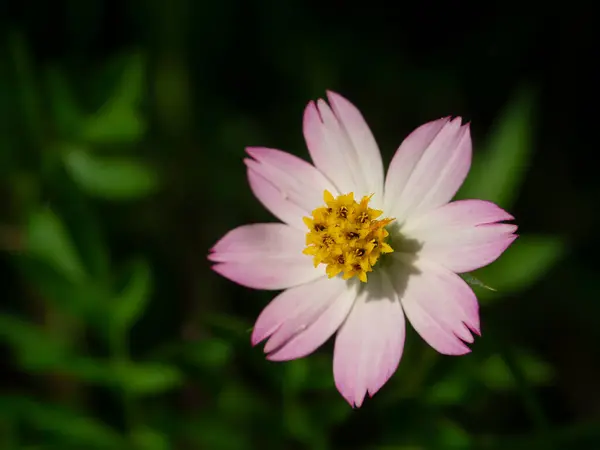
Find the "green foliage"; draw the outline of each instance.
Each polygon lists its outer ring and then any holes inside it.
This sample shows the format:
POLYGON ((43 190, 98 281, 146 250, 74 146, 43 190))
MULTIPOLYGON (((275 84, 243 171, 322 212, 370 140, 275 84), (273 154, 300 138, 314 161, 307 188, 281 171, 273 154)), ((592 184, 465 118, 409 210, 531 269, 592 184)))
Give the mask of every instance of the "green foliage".
POLYGON ((140 101, 144 92, 144 63, 141 55, 132 55, 127 61, 121 77, 107 101, 95 114, 85 118, 79 130, 78 136, 82 141, 92 144, 119 143, 132 143, 140 139, 146 130, 145 122, 138 111, 140 101))
MULTIPOLYGON (((499 355, 495 354, 487 359, 480 367, 481 372, 480 375, 481 379, 490 389, 499 390, 512 390, 516 388, 516 381, 512 372, 503 359, 499 355)), ((523 352, 518 354, 517 362, 522 369, 525 377, 526 382, 532 385, 547 385, 551 382, 554 375, 552 367, 534 356, 523 352)))
POLYGON ((9 396, 1 396, 0 401, 0 418, 11 418, 30 425, 36 430, 42 431, 59 438, 63 445, 77 445, 85 448, 98 449, 111 449, 120 448, 123 444, 122 438, 113 430, 93 418, 87 417, 77 412, 56 405, 41 403, 27 397, 9 396))
POLYGON ((45 78, 49 99, 49 104, 57 132, 60 137, 66 139, 72 138, 79 129, 84 118, 84 115, 77 103, 69 84, 63 72, 59 69, 55 67, 50 67, 45 74, 45 78))
POLYGON ((132 435, 132 442, 135 447, 141 450, 169 450, 171 446, 166 436, 156 431, 146 427, 135 430, 132 435))
POLYGON ((63 158, 66 170, 83 192, 92 196, 112 200, 130 200, 144 197, 156 190, 158 183, 157 175, 150 167, 135 159, 123 157, 100 157, 82 149, 70 148, 65 151, 63 158))
MULTIPOLYGON (((9 347, 14 361, 20 369, 40 377, 67 377, 78 391, 80 387, 108 389, 122 398, 124 407, 141 398, 163 394, 181 385, 185 376, 178 367, 154 361, 138 362, 129 356, 129 330, 142 316, 152 296, 153 276, 148 261, 142 258, 134 259, 125 272, 115 271, 110 264, 110 254, 97 223, 97 216, 85 196, 117 201, 124 200, 133 201, 147 197, 158 189, 158 174, 140 159, 115 155, 97 155, 93 145, 135 144, 144 134, 145 121, 138 111, 143 95, 143 61, 137 54, 127 59, 122 74, 104 105, 99 111, 89 114, 80 107, 63 71, 55 67, 45 70, 42 86, 47 90, 49 114, 53 121, 56 142, 49 144, 40 157, 41 179, 32 181, 52 185, 53 203, 41 203, 41 197, 28 196, 28 203, 23 202, 23 251, 14 255, 15 267, 41 298, 45 318, 38 325, 16 314, 0 314, 0 341, 9 347), (109 351, 108 357, 93 356, 83 337, 87 331, 103 342, 109 351), (60 162, 74 183, 64 178, 60 162), (125 276, 124 284, 118 285, 113 281, 125 276)), ((65 407, 18 396, 0 396, 0 421, 10 426, 9 434, 14 432, 14 423, 39 431, 43 442, 63 448, 132 448, 159 450, 171 447, 169 437, 147 426, 136 426, 127 437, 98 421, 65 407)), ((32 132, 40 139, 50 127, 42 129, 38 122, 45 113, 23 39, 15 35, 11 44, 21 83, 23 112, 32 132)), ((189 353, 211 365, 223 364, 223 345, 205 346, 189 353)))
POLYGON ((57 336, 52 336, 47 333, 40 327, 8 314, 2 314, 0 317, 0 339, 9 345, 18 360, 22 368, 29 370, 37 370, 55 367, 65 360, 70 351, 68 342, 61 341, 57 336))
POLYGON ((82 357, 68 361, 60 367, 62 371, 78 379, 91 383, 121 390, 135 396, 155 395, 172 389, 181 383, 183 377, 177 369, 166 365, 153 363, 135 363, 127 361, 104 361, 82 357))
POLYGON ((42 119, 41 104, 37 83, 35 76, 35 67, 29 52, 27 42, 21 34, 13 32, 8 39, 8 43, 14 67, 19 107, 22 115, 24 125, 27 130, 30 142, 38 143, 43 132, 42 125, 43 117, 42 119))
POLYGON ((146 262, 142 260, 137 260, 132 264, 131 275, 126 285, 113 301, 111 316, 113 326, 123 330, 128 330, 143 312, 150 298, 152 281, 150 268, 146 262))
POLYGON ((49 208, 41 207, 40 209, 31 213, 28 221, 26 237, 26 248, 29 255, 46 263, 51 266, 64 276, 68 280, 77 282, 82 281, 85 277, 85 271, 75 248, 67 230, 61 219, 53 212, 49 208))
MULTIPOLYGON (((393 449, 548 448, 539 443, 554 439, 565 449, 582 437, 597 443, 598 424, 549 427, 537 395, 539 389, 552 387, 558 378, 555 364, 520 342, 515 322, 500 322, 508 295, 525 302, 569 251, 569 240, 528 230, 494 264, 462 277, 474 287, 485 308, 483 336, 475 340, 473 354, 459 358, 442 357, 430 349, 410 329, 400 369, 373 399, 368 399, 360 411, 353 410, 335 390, 330 349, 282 364, 265 361, 262 350, 250 348, 250 335, 255 314, 275 294, 250 292, 220 281, 209 272, 203 251, 231 225, 262 219, 244 179, 242 147, 282 140, 292 148, 303 148, 298 123, 285 129, 279 115, 300 113, 305 94, 289 89, 290 97, 271 106, 260 93, 264 116, 231 105, 228 91, 213 86, 210 55, 203 54, 199 71, 174 42, 162 42, 164 49, 150 48, 102 60, 97 68, 75 69, 66 61, 40 62, 33 57, 24 36, 12 33, 7 42, 7 71, 0 65, 1 112, 10 111, 5 132, 0 133, 0 183, 8 206, 0 208, 0 234, 6 221, 23 244, 2 255, 7 267, 5 306, 0 315, 0 342, 7 357, 7 373, 14 385, 0 393, 0 449, 57 449, 164 450, 186 448, 218 450, 271 449, 393 449), (521 437, 507 434, 513 423, 500 417, 524 410, 532 426, 521 437)), ((530 166, 539 107, 537 91, 526 85, 514 93, 485 139, 475 124, 474 166, 458 197, 490 199, 513 212, 530 166)), ((462 102, 459 78, 454 71, 411 67, 402 55, 404 83, 398 83, 395 55, 374 68, 361 86, 378 87, 404 100, 419 98, 419 114, 434 113, 462 102)), ((317 48, 318 38, 310 37, 303 43, 289 44, 316 66, 308 77, 283 58, 273 62, 286 77, 282 82, 321 95, 323 80, 343 79, 343 59, 329 60, 336 43, 317 48)), ((179 30, 173 17, 186 15, 181 3, 165 3, 152 13, 168 30, 179 30)), ((348 53, 348 64, 357 70, 353 47, 348 53)), ((388 104, 378 114, 386 116, 388 104)))
MULTIPOLYGON (((489 390, 493 392, 508 392, 517 390, 517 382, 512 372, 501 355, 497 352, 485 357, 477 364, 466 362, 456 364, 450 372, 446 373, 434 383, 426 393, 425 399, 428 404, 446 406, 458 406, 467 402, 478 392, 489 390)), ((551 383, 555 375, 552 367, 538 357, 525 351, 518 351, 515 358, 524 375, 525 382, 532 386, 546 386, 551 383)))
MULTIPOLYGON (((565 245, 559 237, 550 236, 522 235, 518 238, 514 245, 509 248, 502 257, 496 263, 476 271, 479 277, 495 287, 498 292, 505 294, 521 291, 529 287, 543 276, 565 255, 565 245)), ((484 295, 494 295, 490 293, 484 295)))
POLYGON ((233 350, 231 344, 225 340, 212 338, 214 339, 207 339, 181 346, 185 360, 203 369, 223 369, 231 359, 233 350))
MULTIPOLYGON (((522 86, 514 95, 498 118, 482 152, 475 151, 473 165, 468 177, 458 193, 457 198, 479 198, 492 201, 510 210, 515 201, 528 168, 534 143, 536 92, 529 86, 522 86)), ((547 273, 564 255, 565 245, 559 237, 550 236, 521 235, 499 260, 493 264, 477 271, 475 275, 467 274, 462 275, 468 283, 483 288, 479 296, 484 299, 493 298, 526 289, 547 273)))
POLYGON ((458 198, 478 198, 491 201, 508 208, 514 203, 520 187, 528 169, 533 146, 533 142, 536 96, 533 90, 528 86, 524 86, 516 93, 504 110, 499 116, 494 128, 481 152, 476 148, 472 168, 467 179, 458 193, 458 198))

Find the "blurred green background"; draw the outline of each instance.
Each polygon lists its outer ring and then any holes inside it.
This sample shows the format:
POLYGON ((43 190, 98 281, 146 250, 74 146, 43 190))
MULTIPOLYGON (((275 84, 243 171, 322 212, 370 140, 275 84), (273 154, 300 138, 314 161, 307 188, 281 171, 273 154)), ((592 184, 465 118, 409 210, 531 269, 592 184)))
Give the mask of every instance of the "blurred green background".
POLYGON ((430 2, 392 6, 377 1, 355 7, 340 1, 236 1, 204 2, 188 0, 58 0, 53 2, 0 0, 0 279, 2 286, 0 318, 0 449, 200 449, 219 450, 272 449, 561 449, 600 448, 600 380, 597 235, 600 180, 595 173, 591 91, 597 81, 591 57, 594 16, 576 3, 527 11, 516 1, 478 5, 430 2), (474 166, 459 196, 491 199, 515 214, 522 235, 498 262, 472 275, 498 292, 475 286, 481 305, 483 335, 466 357, 439 356, 410 329, 400 368, 385 387, 359 410, 352 410, 333 386, 330 345, 307 358, 289 363, 271 363, 248 341, 253 321, 274 293, 245 290, 211 272, 206 251, 228 230, 244 223, 274 220, 251 194, 245 177, 244 146, 265 145, 308 157, 301 133, 302 111, 308 101, 324 95, 325 89, 336 90, 356 104, 371 124, 387 163, 403 138, 417 125, 447 115, 460 115, 473 122, 474 166))

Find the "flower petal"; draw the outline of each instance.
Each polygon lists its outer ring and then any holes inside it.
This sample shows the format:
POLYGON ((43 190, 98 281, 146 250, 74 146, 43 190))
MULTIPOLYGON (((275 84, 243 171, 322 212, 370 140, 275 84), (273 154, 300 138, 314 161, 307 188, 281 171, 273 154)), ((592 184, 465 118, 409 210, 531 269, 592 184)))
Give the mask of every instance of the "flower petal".
POLYGON ((387 275, 381 270, 370 275, 368 286, 359 295, 348 317, 338 332, 334 352, 334 376, 337 389, 352 406, 360 407, 367 392, 371 397, 379 390, 397 369, 403 350, 405 335, 405 324, 403 312, 397 295, 387 275))
POLYGON ((408 277, 400 276, 396 278, 396 288, 401 299, 403 309, 408 320, 423 339, 439 353, 451 355, 460 355, 471 352, 464 342, 473 343, 472 332, 480 335, 480 326, 477 300, 475 295, 468 285, 456 274, 436 264, 420 260, 410 263, 403 259, 403 254, 394 254, 396 262, 393 269, 400 273, 412 272, 408 277))
POLYGON ((322 99, 309 103, 305 110, 304 117, 304 134, 308 149, 315 166, 325 174, 336 186, 340 193, 354 192, 357 197, 365 195, 375 194, 373 201, 382 203, 383 168, 380 152, 369 128, 359 111, 348 101, 337 94, 329 92, 328 96, 333 109, 322 99))
POLYGON ((383 192, 384 176, 384 172, 382 159, 380 151, 375 139, 368 125, 360 112, 355 106, 342 96, 334 92, 328 91, 328 100, 335 115, 338 119, 341 127, 346 133, 357 154, 364 183, 366 189, 365 194, 375 194, 380 197, 383 192))
POLYGON ((401 222, 411 215, 422 213, 443 205, 451 200, 465 179, 471 164, 471 141, 469 124, 461 126, 461 119, 444 118, 423 125, 415 130, 403 141, 392 160, 386 177, 384 201, 384 211, 401 222))
POLYGON ((245 162, 248 168, 248 176, 251 188, 256 197, 279 219, 301 230, 306 229, 301 217, 310 215, 311 211, 323 203, 323 194, 326 189, 335 194, 337 191, 331 183, 322 173, 309 163, 291 154, 278 150, 259 147, 250 147, 246 149, 252 159, 246 159, 245 162))
POLYGON ((463 200, 447 204, 418 217, 409 219, 401 229, 401 233, 408 238, 419 242, 420 247, 419 256, 426 259, 437 262, 453 272, 460 273, 471 271, 484 266, 496 260, 517 237, 514 233, 518 229, 516 225, 500 223, 497 222, 515 219, 511 215, 493 203, 481 200, 463 200))
POLYGON ((278 361, 296 359, 310 354, 331 337, 345 319, 356 297, 356 283, 349 283, 339 278, 330 279, 325 277, 310 283, 286 290, 275 298, 263 311, 256 322, 251 341, 255 345, 270 335, 264 349, 265 353, 269 353, 268 359, 278 361))
POLYGON ((282 289, 302 284, 318 278, 324 275, 323 267, 314 268, 312 260, 309 256, 302 254, 305 244, 305 234, 298 230, 287 225, 278 223, 244 225, 230 231, 211 249, 211 254, 207 257, 212 261, 218 263, 213 266, 213 270, 225 277, 241 285, 256 289, 282 289))

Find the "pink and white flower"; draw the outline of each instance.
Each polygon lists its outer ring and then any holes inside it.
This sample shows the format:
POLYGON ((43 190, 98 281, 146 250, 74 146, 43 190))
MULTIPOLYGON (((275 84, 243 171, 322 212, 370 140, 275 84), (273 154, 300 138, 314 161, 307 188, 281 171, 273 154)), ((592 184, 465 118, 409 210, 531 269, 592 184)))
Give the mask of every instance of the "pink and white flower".
POLYGON ((478 200, 451 201, 467 175, 471 162, 471 141, 469 124, 461 125, 461 118, 443 118, 420 126, 403 141, 391 162, 386 177, 377 143, 359 110, 339 94, 328 92, 329 105, 322 99, 308 104, 304 112, 303 131, 313 165, 291 154, 269 148, 247 148, 250 158, 245 160, 250 186, 256 197, 283 223, 247 224, 230 231, 212 248, 209 257, 216 272, 237 283, 254 289, 283 290, 259 315, 252 334, 253 346, 267 339, 264 350, 269 360, 280 361, 303 357, 313 352, 336 332, 333 366, 336 387, 350 404, 359 408, 366 394, 374 395, 397 369, 403 351, 406 318, 425 341, 440 353, 450 355, 467 354, 474 334, 480 335, 478 303, 474 293, 458 274, 474 270, 495 261, 515 239, 516 225, 501 223, 514 218, 492 202, 478 200), (375 211, 393 219, 377 224, 375 219, 366 222, 363 231, 349 232, 347 227, 360 226, 357 216, 364 202, 369 202, 369 214, 375 211), (308 235, 335 231, 339 239, 333 244, 321 245, 308 235), (351 213, 337 211, 350 192, 363 203, 348 203, 351 213), (308 228, 313 222, 326 221, 327 211, 336 217, 314 231, 308 228), (353 239, 364 238, 374 245, 355 245, 353 239), (336 204, 324 202, 325 191, 335 200, 336 204), (388 243, 393 252, 376 251, 388 243), (309 241, 318 246, 306 255, 309 241), (349 262, 356 254, 369 254, 349 262))

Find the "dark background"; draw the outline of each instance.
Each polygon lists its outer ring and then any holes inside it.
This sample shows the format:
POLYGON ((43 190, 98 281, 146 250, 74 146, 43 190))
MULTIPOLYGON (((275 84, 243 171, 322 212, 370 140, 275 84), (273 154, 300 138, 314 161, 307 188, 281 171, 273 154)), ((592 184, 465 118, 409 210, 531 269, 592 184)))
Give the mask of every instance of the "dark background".
POLYGON ((595 88, 598 81, 593 8, 577 1, 559 4, 428 2, 387 4, 375 1, 355 6, 343 1, 223 1, 161 0, 122 2, 97 0, 19 1, 0 0, 0 279, 2 290, 0 320, 0 449, 350 449, 547 449, 594 448, 600 444, 599 286, 598 281, 598 194, 595 88), (248 340, 253 321, 274 293, 246 290, 211 273, 206 251, 228 230, 244 223, 274 220, 251 195, 245 176, 243 147, 257 145, 279 148, 308 158, 301 132, 302 111, 309 100, 324 96, 326 88, 341 93, 360 108, 380 144, 386 165, 403 138, 419 124, 448 115, 459 115, 472 122, 475 164, 459 196, 493 200, 516 216, 521 238, 495 263, 473 275, 497 292, 474 286, 481 302, 482 332, 471 354, 460 358, 437 355, 411 330, 399 370, 376 396, 354 411, 333 388, 330 346, 299 362, 271 363, 248 340))

